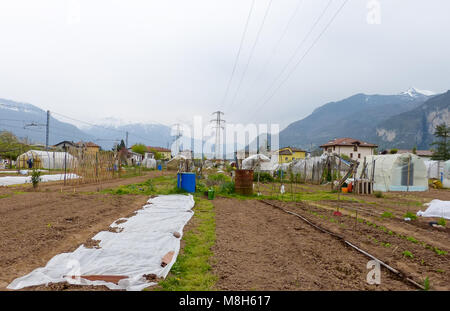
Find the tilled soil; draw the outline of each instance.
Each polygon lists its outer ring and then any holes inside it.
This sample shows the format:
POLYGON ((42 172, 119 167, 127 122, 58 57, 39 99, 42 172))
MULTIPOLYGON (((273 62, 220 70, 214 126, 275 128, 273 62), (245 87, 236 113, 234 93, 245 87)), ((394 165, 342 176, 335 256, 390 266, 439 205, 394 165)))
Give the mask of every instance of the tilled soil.
POLYGON ((240 200, 224 198, 217 198, 214 202, 216 217, 216 243, 213 249, 214 253, 213 270, 218 276, 217 288, 221 290, 410 290, 414 289, 384 268, 381 269, 381 285, 369 285, 366 280, 369 271, 366 267, 369 259, 365 256, 324 233, 318 231, 299 219, 258 201, 252 200, 240 200))
POLYGON ((401 223, 397 220, 368 217, 360 213, 358 217, 359 221, 355 219, 355 215, 347 214, 340 216, 333 215, 334 211, 315 206, 311 203, 289 202, 275 202, 278 206, 301 215, 327 230, 337 233, 359 247, 367 251, 381 260, 408 275, 418 283, 423 284, 423 280, 428 276, 432 289, 440 290, 450 290, 450 277, 448 269, 450 265, 450 242, 448 233, 439 231, 430 227, 423 229, 407 223, 401 223), (446 250, 447 254, 437 254, 435 247, 442 251, 446 250), (404 255, 407 251, 413 256, 404 255))
MULTIPOLYGON (((100 231, 107 230, 110 224, 119 218, 124 217, 141 208, 148 201, 148 196, 134 195, 125 195, 93 194, 49 192, 26 192, 5 197, 0 199, 0 290, 5 290, 7 285, 13 280, 26 274, 39 267, 43 266, 54 256, 60 253, 74 251, 77 247, 90 239, 100 231)), ((63 289, 65 288, 55 284, 54 289, 63 289)))

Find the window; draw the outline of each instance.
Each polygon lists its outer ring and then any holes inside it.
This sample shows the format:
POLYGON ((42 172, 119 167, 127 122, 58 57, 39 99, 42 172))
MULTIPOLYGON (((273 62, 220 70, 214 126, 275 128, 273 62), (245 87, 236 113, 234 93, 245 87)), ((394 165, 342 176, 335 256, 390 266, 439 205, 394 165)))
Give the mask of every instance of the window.
POLYGON ((330 148, 329 147, 327 151, 330 153, 332 152, 332 149, 330 148))
POLYGON ((285 160, 288 161, 288 157, 286 157, 285 160))
POLYGON ((358 147, 355 145, 353 150, 356 151, 358 151, 358 147))
POLYGON ((361 158, 361 154, 359 152, 358 154, 358 158, 361 158))
POLYGON ((350 153, 350 158, 353 158, 353 153, 350 153))
POLYGON ((335 146, 333 146, 333 152, 335 150, 335 146))

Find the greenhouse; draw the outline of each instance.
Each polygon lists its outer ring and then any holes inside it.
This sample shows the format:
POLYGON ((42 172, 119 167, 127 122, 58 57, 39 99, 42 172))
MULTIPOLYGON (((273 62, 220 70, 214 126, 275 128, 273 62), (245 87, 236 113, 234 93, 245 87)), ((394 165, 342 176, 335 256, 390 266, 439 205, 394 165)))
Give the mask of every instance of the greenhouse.
MULTIPOLYGON (((366 176, 370 179, 373 177, 374 183, 373 190, 378 191, 424 191, 428 190, 428 186, 427 169, 423 160, 416 155, 409 153, 403 154, 379 155, 366 156, 365 160, 367 163, 364 174, 366 176)), ((364 165, 359 165, 357 176, 361 176, 362 170, 364 165)))
POLYGON ((17 157, 16 163, 18 168, 38 169, 65 169, 65 162, 67 168, 73 167, 75 159, 71 154, 63 152, 56 152, 36 150, 31 150, 17 157))
POLYGON ((443 179, 442 183, 444 188, 450 188, 450 160, 446 160, 448 161, 444 162, 443 179))
POLYGON ((431 160, 426 160, 424 161, 427 171, 427 177, 430 179, 441 179, 444 169, 445 162, 441 161, 431 160))

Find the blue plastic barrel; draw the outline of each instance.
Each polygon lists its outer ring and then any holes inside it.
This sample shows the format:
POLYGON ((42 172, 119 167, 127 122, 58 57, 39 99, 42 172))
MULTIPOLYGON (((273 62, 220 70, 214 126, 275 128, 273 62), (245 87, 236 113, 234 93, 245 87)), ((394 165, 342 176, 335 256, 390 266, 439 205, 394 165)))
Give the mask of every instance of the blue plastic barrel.
POLYGON ((157 166, 157 169, 161 171, 162 169, 162 165, 161 164, 157 166))
POLYGON ((178 173, 177 178, 177 187, 191 193, 195 192, 196 188, 196 174, 194 173, 178 173))

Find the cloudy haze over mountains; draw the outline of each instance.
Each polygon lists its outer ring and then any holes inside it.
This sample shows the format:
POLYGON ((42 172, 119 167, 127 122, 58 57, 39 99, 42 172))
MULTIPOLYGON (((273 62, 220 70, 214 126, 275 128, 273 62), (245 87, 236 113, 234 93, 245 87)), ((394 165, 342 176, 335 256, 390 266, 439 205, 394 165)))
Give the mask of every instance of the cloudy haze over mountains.
POLYGON ((19 0, 0 2, 0 34, 2 41, 0 52, 0 97, 28 103, 92 123, 108 116, 129 120, 134 123, 149 123, 153 120, 169 125, 180 121, 191 122, 193 115, 201 115, 206 119, 220 107, 229 123, 277 121, 283 127, 306 116, 324 103, 347 97, 351 94, 394 94, 413 85, 439 93, 446 92, 450 78, 450 41, 439 35, 450 28, 450 2, 446 0, 425 1, 419 0, 381 1, 381 24, 367 24, 367 1, 349 1, 283 86, 263 105, 271 93, 274 82, 288 61, 293 58, 280 82, 313 43, 343 2, 333 1, 298 53, 294 52, 327 5, 328 0, 297 0, 273 1, 257 42, 256 37, 270 0, 256 1, 228 97, 223 100, 252 0, 211 1, 205 0, 181 1, 79 1, 79 11, 73 11, 68 1, 33 1, 19 0))

